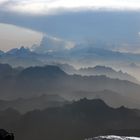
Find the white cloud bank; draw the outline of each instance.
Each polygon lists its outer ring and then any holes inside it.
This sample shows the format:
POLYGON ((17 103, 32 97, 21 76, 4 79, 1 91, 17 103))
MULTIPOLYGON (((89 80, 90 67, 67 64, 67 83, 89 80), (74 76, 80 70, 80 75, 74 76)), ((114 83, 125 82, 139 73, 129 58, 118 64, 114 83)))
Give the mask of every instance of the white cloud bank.
POLYGON ((0 9, 4 10, 8 10, 18 12, 24 13, 39 14, 55 14, 59 12, 57 11, 70 10, 81 10, 85 9, 96 10, 104 9, 111 10, 140 10, 140 0, 0 0, 0 9))

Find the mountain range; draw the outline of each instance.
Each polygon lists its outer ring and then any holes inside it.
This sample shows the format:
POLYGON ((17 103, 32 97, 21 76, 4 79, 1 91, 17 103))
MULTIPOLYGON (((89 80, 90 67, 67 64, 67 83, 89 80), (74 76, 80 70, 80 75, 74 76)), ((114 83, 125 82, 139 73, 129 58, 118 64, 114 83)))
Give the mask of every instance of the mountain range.
MULTIPOLYGON (((11 100, 19 98, 30 98, 37 97, 43 95, 58 95, 68 100, 79 99, 85 97, 92 98, 96 98, 98 97, 102 99, 112 106, 117 107, 124 105, 127 107, 138 108, 140 108, 139 101, 140 101, 139 94, 140 89, 140 85, 126 80, 114 79, 107 77, 103 75, 93 76, 83 76, 75 74, 71 75, 70 75, 65 72, 59 67, 55 65, 40 66, 24 68, 13 68, 10 66, 6 64, 0 64, 0 70, 4 69, 2 70, 4 71, 0 73, 0 89, 1 91, 0 98, 6 100, 11 100), (117 100, 118 102, 114 101, 117 100)), ((23 103, 22 107, 25 104, 23 103)))
POLYGON ((105 66, 97 65, 94 67, 84 67, 79 69, 75 69, 72 65, 67 64, 63 64, 55 63, 53 64, 59 66, 62 70, 69 74, 76 74, 88 76, 104 75, 106 76, 114 79, 117 79, 126 80, 136 83, 140 84, 139 83, 139 82, 136 78, 129 74, 125 72, 125 73, 121 71, 122 70, 117 71, 110 67, 105 66))
POLYGON ((127 2, 131 0, 118 1, 114 0, 100 0, 90 5, 87 0, 78 4, 78 1, 50 0, 34 1, 36 0, 0 0, 0 33, 0 41, 1 45, 0 56, 0 140, 2 135, 7 139, 13 140, 14 137, 6 137, 14 133, 15 140, 109 140, 139 140, 140 134, 140 50, 139 46, 140 42, 140 14, 137 2, 127 2), (1 51, 9 48, 13 48, 7 51, 1 51))
MULTIPOLYGON (((125 67, 129 64, 130 66, 133 62, 139 65, 140 55, 135 53, 131 53, 121 52, 103 48, 97 46, 100 46, 100 44, 75 44, 75 46, 68 49, 64 47, 62 50, 61 47, 56 46, 58 45, 54 42, 55 38, 51 41, 51 38, 47 38, 35 49, 34 48, 30 49, 23 47, 22 47, 18 49, 17 48, 10 50, 6 52, 0 52, 0 62, 3 63, 8 63, 14 66, 22 66, 26 67, 30 66, 39 65, 56 62, 59 63, 64 63, 73 64, 77 64, 81 66, 88 66, 100 64, 102 65, 105 64, 112 64, 112 66, 115 61, 116 63, 116 67, 122 66, 122 69, 125 65, 125 67), (48 49, 48 51, 44 50, 45 51, 36 51, 42 48, 44 48, 48 49), (54 48, 52 45, 52 44, 56 44, 56 45, 54 48), (57 49, 54 50, 52 49, 57 47, 57 49), (49 48, 52 48, 51 52, 49 48), (49 43, 51 42, 53 42, 53 43, 49 43)), ((56 41, 60 42, 57 38, 56 41)), ((68 44, 63 42, 62 44, 68 44)))
POLYGON ((122 105, 129 108, 139 108, 140 110, 140 105, 138 100, 135 100, 129 97, 121 95, 122 94, 109 90, 105 90, 101 91, 94 91, 90 92, 86 91, 79 91, 69 94, 64 94, 60 96, 62 96, 66 99, 76 100, 80 100, 81 98, 94 99, 100 99, 102 100, 108 105, 115 108, 122 106, 122 105))
POLYGON ((86 98, 60 107, 46 109, 41 111, 39 110, 35 110, 27 113, 23 115, 19 114, 17 111, 10 109, 4 111, 0 111, 0 123, 3 128, 7 130, 12 130, 15 134, 15 139, 25 140, 29 138, 31 140, 35 140, 39 139, 42 140, 47 139, 54 140, 59 139, 66 140, 64 139, 71 140, 85 140, 83 139, 101 135, 108 135, 112 134, 117 135, 121 135, 123 134, 129 136, 140 136, 140 111, 135 109, 129 109, 122 106, 122 107, 114 109, 106 105, 103 101, 98 99, 96 100, 87 100, 86 98))
MULTIPOLYGON (((103 66, 106 64, 100 65, 96 65, 95 67, 94 62, 96 61, 100 63, 97 59, 102 56, 102 63, 104 60, 109 62, 109 61, 117 58, 114 57, 119 57, 117 59, 121 57, 123 56, 124 57, 128 55, 130 60, 137 58, 138 61, 139 59, 139 55, 137 54, 131 54, 130 53, 131 57, 127 54, 106 50, 99 48, 90 47, 88 46, 83 48, 78 46, 70 49, 66 49, 52 52, 46 52, 41 54, 31 50, 27 48, 22 47, 18 49, 17 48, 9 50, 9 51, 0 53, 0 63, 4 63, 12 65, 14 67, 23 67, 38 66, 42 66, 50 64, 54 64, 59 66, 61 68, 66 72, 70 74, 74 74, 91 75, 105 75, 111 78, 118 78, 122 80, 128 80, 136 83, 140 82, 135 78, 126 72, 125 73, 121 71, 117 71, 109 67, 103 66), (78 63, 79 67, 83 67, 77 71, 76 69, 69 65, 77 63, 78 63), (110 60, 106 60, 109 59, 106 57, 112 57, 114 58, 109 58, 110 60), (89 63, 92 61, 94 63, 89 63), (90 64, 87 66, 85 65, 90 64), (79 64, 82 63, 81 65, 79 64)), ((126 69, 132 69, 131 65, 135 63, 132 62, 134 61, 130 62, 130 67, 126 69)), ((133 70, 139 71, 138 65, 137 68, 133 67, 133 70)), ((122 64, 125 65, 120 68, 124 69, 124 67, 127 67, 126 64, 122 64)), ((119 65, 116 64, 117 69, 120 69, 119 65)), ((127 57, 125 61, 128 61, 127 57)), ((122 57, 121 60, 123 60, 122 57)))

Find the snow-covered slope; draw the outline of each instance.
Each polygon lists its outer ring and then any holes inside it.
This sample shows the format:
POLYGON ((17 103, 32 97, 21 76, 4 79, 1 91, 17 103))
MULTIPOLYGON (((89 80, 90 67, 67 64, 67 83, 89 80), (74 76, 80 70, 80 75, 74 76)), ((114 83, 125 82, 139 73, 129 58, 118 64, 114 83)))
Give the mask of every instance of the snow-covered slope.
POLYGON ((88 138, 84 140, 140 140, 140 137, 133 137, 121 136, 110 135, 106 136, 101 136, 92 138, 88 138))

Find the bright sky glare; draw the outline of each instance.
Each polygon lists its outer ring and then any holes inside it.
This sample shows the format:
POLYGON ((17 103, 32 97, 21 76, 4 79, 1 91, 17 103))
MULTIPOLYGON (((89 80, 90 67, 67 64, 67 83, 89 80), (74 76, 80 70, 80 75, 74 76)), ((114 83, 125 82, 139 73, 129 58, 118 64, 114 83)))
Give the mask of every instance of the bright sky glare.
POLYGON ((39 44, 42 38, 42 34, 38 32, 33 31, 28 29, 18 27, 11 25, 5 24, 1 24, 0 22, 0 50, 6 51, 12 48, 18 48, 22 46, 29 47, 30 47, 34 44, 39 44))

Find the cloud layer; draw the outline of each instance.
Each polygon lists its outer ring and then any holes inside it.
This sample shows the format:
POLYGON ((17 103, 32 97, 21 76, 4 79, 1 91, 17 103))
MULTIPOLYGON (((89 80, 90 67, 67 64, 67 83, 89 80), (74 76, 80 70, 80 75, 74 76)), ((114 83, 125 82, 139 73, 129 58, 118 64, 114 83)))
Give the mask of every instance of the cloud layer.
MULTIPOLYGON (((72 42, 80 42, 84 40, 95 42, 95 41, 100 42, 106 42, 109 44, 113 44, 112 48, 116 50, 128 51, 132 49, 135 51, 139 51, 140 37, 140 4, 140 0, 80 0, 21 0, 0 0, 0 23, 6 23, 35 30, 51 36, 55 36, 64 39, 62 40, 67 40, 71 41, 65 45, 69 46, 74 45, 70 43, 72 42), (105 12, 104 10, 109 10, 109 12, 105 12), (135 12, 130 11, 128 10, 135 10, 135 12), (73 11, 79 11, 77 12, 71 12, 73 11), (120 10, 124 10, 123 12, 120 10)), ((57 41, 57 45, 62 43, 65 44, 66 43, 62 41, 57 41)), ((15 33, 20 33, 14 29, 13 38, 15 33)), ((9 32, 6 30, 0 33, 3 34, 3 32, 9 32)), ((8 42, 7 40, 4 42, 8 42)))
POLYGON ((138 0, 81 0, 83 1, 79 0, 1 0, 0 3, 0 10, 7 10, 17 12, 35 14, 55 14, 59 12, 62 12, 66 10, 74 11, 87 9, 94 10, 104 10, 102 9, 111 10, 140 10, 140 1, 138 0))

